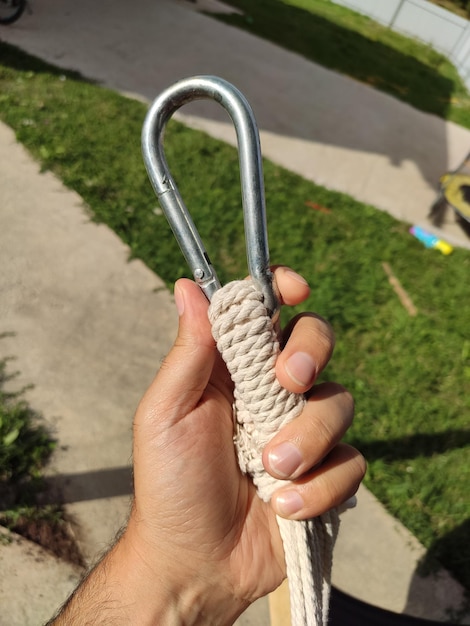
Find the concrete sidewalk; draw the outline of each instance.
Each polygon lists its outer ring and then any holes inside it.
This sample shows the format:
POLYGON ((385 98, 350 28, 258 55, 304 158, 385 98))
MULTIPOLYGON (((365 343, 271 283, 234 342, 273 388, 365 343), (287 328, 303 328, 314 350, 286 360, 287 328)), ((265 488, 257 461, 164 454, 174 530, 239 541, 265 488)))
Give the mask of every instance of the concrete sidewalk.
MULTIPOLYGON (((129 475, 132 413, 171 344, 177 326, 172 299, 160 280, 139 261, 128 261, 129 251, 107 227, 90 223, 80 198, 66 189, 49 173, 43 174, 6 127, 0 125, 0 229, 1 331, 16 333, 0 341, 0 355, 14 355, 22 382, 36 385, 28 394, 28 402, 44 415, 57 434, 60 444, 50 471, 64 494, 69 512, 76 519, 81 547, 90 562, 104 550, 126 518, 130 494, 129 475)), ((16 26, 2 32, 2 38, 61 66, 74 68, 113 87, 149 98, 179 77, 196 73, 219 73, 238 85, 252 102, 261 126, 264 154, 307 177, 328 176, 330 188, 349 184, 349 192, 363 200, 382 199, 384 210, 399 207, 409 221, 423 220, 434 193, 431 180, 469 151, 470 132, 433 118, 257 39, 198 14, 188 2, 140 0, 132 17, 122 0, 101 3, 42 0, 16 26), (342 93, 348 102, 348 118, 338 100, 342 93), (439 148, 439 158, 433 156, 430 146, 439 148), (419 147, 414 144, 420 132, 423 140, 419 147)), ((378 606, 431 619, 445 619, 446 609, 459 607, 463 590, 444 571, 422 580, 415 571, 424 549, 380 505, 365 489, 361 491, 357 510, 345 514, 335 558, 334 583, 343 590, 378 606)), ((20 539, 9 546, 1 546, 0 626, 29 626, 46 620, 74 585, 80 573, 20 539), (41 570, 34 566, 42 558, 41 570)), ((233 142, 233 131, 211 104, 193 107, 187 120, 233 142)), ((268 625, 267 601, 263 601, 240 619, 240 624, 268 625)), ((450 221, 444 233, 466 246, 463 236, 450 221)))

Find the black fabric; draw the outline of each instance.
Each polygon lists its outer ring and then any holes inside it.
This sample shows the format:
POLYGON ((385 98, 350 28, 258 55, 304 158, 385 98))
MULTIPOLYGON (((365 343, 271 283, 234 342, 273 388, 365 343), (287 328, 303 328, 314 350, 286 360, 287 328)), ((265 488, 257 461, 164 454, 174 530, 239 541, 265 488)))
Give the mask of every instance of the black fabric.
MULTIPOLYGON (((328 626, 436 626, 438 625, 443 626, 441 622, 437 622, 413 617, 388 611, 368 604, 344 593, 335 588, 331 589, 330 614, 328 626)), ((457 626, 457 625, 446 622, 446 626, 457 626)))

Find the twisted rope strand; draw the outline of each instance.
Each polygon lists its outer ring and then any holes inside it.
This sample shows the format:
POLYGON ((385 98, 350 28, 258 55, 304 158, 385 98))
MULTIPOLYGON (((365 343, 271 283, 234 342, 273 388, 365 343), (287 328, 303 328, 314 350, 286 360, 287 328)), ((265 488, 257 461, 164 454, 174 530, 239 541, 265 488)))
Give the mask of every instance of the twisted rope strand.
MULTIPOLYGON (((241 470, 251 476, 261 498, 267 502, 278 487, 284 486, 287 482, 275 479, 265 472, 262 462, 262 453, 265 446, 279 429, 299 415, 306 403, 303 395, 289 392, 278 383, 275 373, 275 365, 280 349, 275 329, 263 303, 263 294, 255 287, 252 280, 230 282, 215 293, 209 308, 209 318, 212 325, 212 332, 235 385, 234 397, 237 426, 234 441, 241 470)), ((291 616, 292 626, 323 626, 327 623, 333 546, 337 535, 339 523, 336 511, 331 511, 320 517, 301 522, 277 518, 284 549, 291 600, 291 616)))

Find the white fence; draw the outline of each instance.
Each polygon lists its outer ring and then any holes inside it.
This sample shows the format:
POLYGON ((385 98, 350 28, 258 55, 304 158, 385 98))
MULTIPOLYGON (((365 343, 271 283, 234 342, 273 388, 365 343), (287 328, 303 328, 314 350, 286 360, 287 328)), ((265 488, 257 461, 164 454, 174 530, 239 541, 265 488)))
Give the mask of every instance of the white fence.
POLYGON ((457 68, 466 85, 470 90, 470 22, 459 16, 425 0, 332 0, 337 4, 345 6, 368 16, 392 29, 430 44, 434 48, 448 56, 457 68))

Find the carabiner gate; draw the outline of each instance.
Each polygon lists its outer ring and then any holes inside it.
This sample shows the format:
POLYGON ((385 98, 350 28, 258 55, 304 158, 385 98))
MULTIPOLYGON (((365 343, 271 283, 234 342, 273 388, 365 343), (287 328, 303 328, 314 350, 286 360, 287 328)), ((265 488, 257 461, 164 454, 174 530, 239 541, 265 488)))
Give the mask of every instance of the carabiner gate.
POLYGON ((273 318, 278 314, 279 304, 273 288, 273 277, 269 265, 265 201, 261 153, 258 129, 251 107, 241 92, 225 80, 212 76, 196 76, 178 82, 166 90, 154 101, 147 114, 142 131, 142 148, 144 161, 150 180, 165 214, 195 279, 209 300, 221 285, 189 212, 183 201, 169 170, 163 148, 163 139, 165 127, 172 115, 183 105, 194 100, 206 98, 214 99, 226 109, 234 124, 237 135, 247 256, 249 273, 262 292, 267 310, 273 318))

